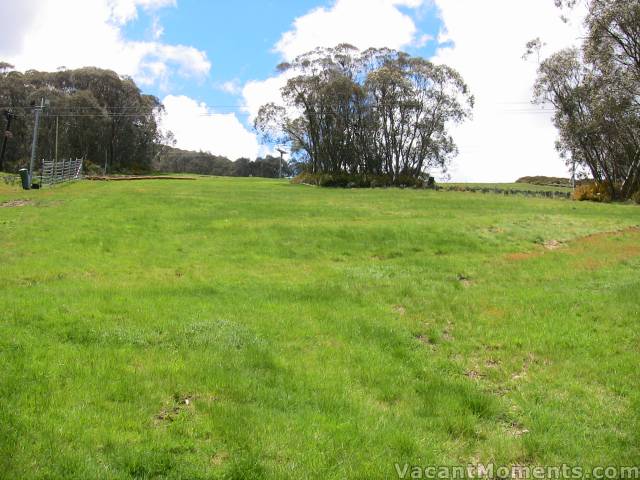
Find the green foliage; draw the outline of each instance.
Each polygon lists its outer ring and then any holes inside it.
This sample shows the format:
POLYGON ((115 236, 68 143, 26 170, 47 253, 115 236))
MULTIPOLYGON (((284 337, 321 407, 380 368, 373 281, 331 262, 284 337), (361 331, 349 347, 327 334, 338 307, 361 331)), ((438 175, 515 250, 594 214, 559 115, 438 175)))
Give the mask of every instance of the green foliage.
MULTIPOLYGON (((606 184, 612 199, 626 200, 640 188, 640 120, 638 100, 640 93, 640 0, 587 0, 586 35, 581 49, 573 48, 558 52, 541 63, 535 87, 536 100, 541 103, 550 102, 556 109, 554 122, 559 131, 558 150, 566 159, 568 165, 581 167, 596 182, 606 184)), ((557 5, 571 7, 577 2, 557 0, 557 5)))
POLYGON ((324 187, 361 188, 404 187, 425 188, 427 185, 427 181, 420 177, 415 177, 407 175, 400 176, 394 179, 391 175, 356 174, 342 173, 320 173, 302 172, 291 181, 296 184, 306 184, 324 187))
POLYGON ((266 179, 202 178, 191 182, 80 182, 45 191, 0 190, 0 205, 21 200, 20 206, 0 207, 0 276, 0 477, 23 479, 228 478, 305 479, 394 478, 394 462, 422 465, 456 465, 474 461, 511 465, 637 465, 640 412, 638 256, 640 211, 637 207, 408 189, 319 189, 266 179), (553 241, 563 245, 553 251, 544 247, 553 241), (587 235, 620 230, 616 235, 587 235))
POLYGON ((49 103, 42 117, 39 132, 37 159, 55 157, 56 130, 58 134, 58 158, 82 158, 103 167, 106 159, 110 171, 145 172, 151 168, 152 159, 160 148, 158 144, 162 139, 156 120, 163 107, 156 97, 143 94, 130 78, 122 77, 111 71, 94 68, 85 68, 52 72, 41 72, 32 70, 22 73, 5 65, 0 68, 0 103, 17 115, 12 124, 13 137, 7 146, 5 171, 15 171, 26 164, 30 154, 33 126, 33 105, 39 105, 44 97, 49 103))
POLYGON ((348 44, 331 48, 319 48, 295 58, 292 62, 279 66, 279 70, 291 72, 292 76, 281 90, 285 105, 269 104, 262 106, 255 121, 255 128, 266 143, 287 143, 305 164, 307 170, 315 174, 329 174, 342 184, 340 175, 392 176, 394 185, 404 181, 404 176, 417 179, 433 168, 445 169, 458 150, 448 132, 448 125, 461 122, 470 116, 474 101, 461 77, 455 70, 443 65, 436 65, 422 58, 387 49, 371 49, 361 52, 348 44))
MULTIPOLYGON (((165 146, 153 163, 153 171, 168 173, 190 173, 206 175, 225 176, 277 178, 280 172, 279 165, 281 158, 268 155, 264 158, 260 157, 253 161, 247 158, 242 158, 232 161, 226 157, 203 152, 193 152, 165 146)), ((282 161, 282 177, 290 177, 294 172, 294 168, 287 161, 282 161)))

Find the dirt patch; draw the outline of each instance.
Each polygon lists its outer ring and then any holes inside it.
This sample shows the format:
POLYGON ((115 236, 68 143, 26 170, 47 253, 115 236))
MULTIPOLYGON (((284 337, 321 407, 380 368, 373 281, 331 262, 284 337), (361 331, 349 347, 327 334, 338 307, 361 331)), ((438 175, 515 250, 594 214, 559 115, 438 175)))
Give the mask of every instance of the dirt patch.
POLYGON ((575 243, 587 243, 585 244, 593 243, 606 238, 619 237, 627 233, 640 233, 640 226, 634 226, 614 231, 602 232, 581 237, 575 239, 575 243))
MULTIPOLYGON (((567 250, 572 251, 578 249, 590 248, 596 246, 600 246, 604 240, 620 237, 629 233, 640 234, 640 225, 619 230, 598 233, 572 239, 568 242, 553 240, 548 240, 542 243, 542 249, 528 252, 517 252, 508 254, 504 257, 509 261, 522 261, 542 256, 547 251, 552 251, 567 247, 567 250)), ((640 254, 640 247, 632 246, 625 246, 624 248, 628 256, 635 256, 640 254)), ((589 269, 598 268, 601 264, 596 265, 592 262, 585 266, 589 269)))
POLYGON ((470 370, 466 372, 465 371, 465 376, 473 380, 479 380, 485 376, 485 375, 475 370, 470 370))
POLYGON ((393 311, 401 316, 403 316, 406 314, 406 310, 404 306, 400 305, 396 305, 393 307, 393 311))
POLYGON ((541 252, 533 251, 531 252, 519 252, 508 254, 506 255, 506 259, 510 261, 522 261, 533 258, 541 256, 541 252))
POLYGON ((562 242, 555 240, 548 240, 543 243, 543 247, 547 250, 555 250, 562 247, 564 245, 562 242))
POLYGON ((226 462, 229 458, 229 454, 224 451, 220 451, 222 452, 216 452, 211 458, 211 464, 215 466, 219 466, 226 462))
POLYGON ((500 360, 490 359, 485 362, 485 366, 488 368, 497 368, 500 364, 500 360))
POLYGON ((33 200, 15 200, 11 201, 8 201, 0 203, 0 208, 4 208, 21 207, 33 204, 33 200))
POLYGON ((575 258, 574 265, 576 269, 582 269, 590 271, 596 270, 640 256, 640 242, 637 241, 638 234, 640 234, 640 228, 636 227, 632 227, 627 229, 607 233, 590 235, 576 240, 575 244, 570 253, 573 253, 575 258))
POLYGON ((166 408, 164 408, 153 418, 158 422, 172 422, 184 411, 189 408, 193 407, 193 395, 178 395, 174 395, 172 405, 166 408))
POLYGON ((529 430, 519 423, 517 422, 512 422, 508 427, 507 429, 510 434, 517 437, 520 437, 530 432, 529 431, 529 430))
POLYGON ((521 370, 512 374, 511 378, 516 381, 524 378, 527 376, 529 369, 532 364, 536 362, 535 356, 530 352, 524 360, 521 370))
POLYGON ((416 335, 416 337, 415 338, 423 344, 430 347, 434 347, 435 345, 434 343, 429 336, 425 335, 416 335))
POLYGON ((442 337, 445 341, 450 342, 454 340, 453 333, 452 335, 453 328, 453 324, 450 322, 448 322, 442 333, 442 337))
POLYGON ((470 287, 474 283, 472 279, 468 276, 463 274, 458 274, 457 278, 460 283, 465 287, 470 287))
POLYGON ((84 179, 95 181, 126 181, 149 180, 197 180, 196 178, 190 177, 183 177, 161 176, 125 176, 119 177, 97 176, 88 176, 84 179))

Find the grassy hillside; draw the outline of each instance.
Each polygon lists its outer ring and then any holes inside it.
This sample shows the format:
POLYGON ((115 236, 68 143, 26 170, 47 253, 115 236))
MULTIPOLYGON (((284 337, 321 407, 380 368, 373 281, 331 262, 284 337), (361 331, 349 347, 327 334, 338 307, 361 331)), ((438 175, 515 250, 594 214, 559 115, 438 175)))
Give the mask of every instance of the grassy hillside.
POLYGON ((396 476, 394 464, 433 465, 485 462, 532 465, 569 463, 577 465, 638 464, 640 457, 640 323, 640 207, 417 190, 332 190, 258 179, 202 178, 192 182, 82 182, 42 191, 24 192, 2 186, 0 206, 0 472, 8 478, 388 478, 396 476))

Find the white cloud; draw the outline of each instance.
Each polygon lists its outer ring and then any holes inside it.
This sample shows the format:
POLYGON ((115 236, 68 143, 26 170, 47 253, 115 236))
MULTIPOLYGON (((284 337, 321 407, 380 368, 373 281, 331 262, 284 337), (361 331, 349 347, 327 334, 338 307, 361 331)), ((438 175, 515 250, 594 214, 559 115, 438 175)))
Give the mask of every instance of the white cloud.
POLYGON ((213 112, 204 104, 185 96, 177 96, 169 95, 162 100, 167 112, 161 121, 162 128, 173 132, 177 141, 177 147, 182 149, 207 151, 217 155, 222 155, 234 160, 241 157, 255 158, 261 151, 255 135, 246 129, 233 112, 226 114, 213 112))
MULTIPOLYGON (((285 32, 273 49, 281 54, 283 60, 290 60, 301 54, 320 46, 333 47, 341 43, 349 43, 360 49, 366 49, 370 47, 384 47, 400 49, 412 45, 422 45, 431 39, 428 35, 419 35, 418 30, 412 18, 397 7, 417 8, 425 4, 425 0, 347 0, 336 0, 329 8, 321 7, 295 19, 291 30, 285 32)), ((251 120, 256 117, 259 107, 269 102, 281 103, 280 90, 291 76, 291 71, 262 80, 254 80, 246 83, 242 90, 245 106, 251 120)))
POLYGON ((214 88, 221 91, 232 95, 236 95, 242 92, 242 86, 238 79, 231 80, 214 84, 214 88))
POLYGON ((163 8, 176 5, 176 0, 107 0, 107 5, 111 12, 111 16, 113 20, 121 24, 123 24, 137 18, 138 7, 141 7, 147 11, 152 11, 163 8))
POLYGON ((461 153, 454 165, 453 178, 458 180, 489 181, 512 181, 523 175, 550 175, 567 176, 567 169, 555 151, 554 144, 557 134, 551 122, 551 112, 544 113, 531 103, 532 87, 536 77, 537 59, 523 60, 524 46, 527 41, 540 36, 547 44, 543 53, 549 54, 577 42, 582 33, 581 20, 583 12, 574 12, 573 24, 567 25, 562 22, 552 0, 493 0, 480 2, 476 0, 435 0, 447 31, 441 32, 440 41, 449 40, 454 42, 454 47, 441 49, 434 60, 455 67, 467 82, 476 98, 476 106, 473 120, 452 130, 461 153))
MULTIPOLYGON (((560 20, 560 13, 553 4, 553 0, 432 0, 439 9, 445 28, 438 36, 438 42, 453 41, 453 47, 440 49, 433 60, 450 65, 460 71, 476 98, 474 119, 451 130, 461 150, 451 172, 455 179, 471 181, 510 181, 527 174, 567 175, 566 167, 553 148, 557 134, 551 122, 551 112, 543 112, 530 103, 537 65, 533 59, 527 62, 522 59, 525 42, 539 36, 547 43, 547 54, 573 44, 582 34, 581 20, 584 12, 574 12, 572 25, 567 25, 560 20)), ((286 61, 317 46, 332 46, 344 42, 363 48, 382 46, 398 49, 423 46, 434 38, 419 31, 412 18, 396 7, 416 8, 417 17, 425 12, 418 7, 429 7, 429 2, 418 0, 370 0, 364 5, 360 0, 337 0, 330 8, 318 8, 295 20, 292 29, 282 35, 275 48, 286 61)), ((280 99, 279 90, 286 82, 286 77, 279 75, 260 81, 249 81, 242 90, 248 113, 253 118, 262 104, 280 99)))
POLYGON ((164 33, 164 28, 160 23, 158 16, 154 16, 153 19, 151 29, 151 34, 153 39, 157 41, 161 38, 164 33))
MULTIPOLYGON (((43 0, 30 0, 29 8, 10 7, 17 10, 15 20, 20 27, 16 32, 16 37, 10 44, 0 44, 0 54, 4 60, 14 64, 19 69, 29 69, 54 70, 62 65, 71 68, 94 66, 112 69, 121 74, 129 75, 144 85, 157 83, 166 86, 170 75, 174 72, 184 76, 200 78, 207 75, 211 67, 205 52, 190 46, 165 44, 157 41, 127 41, 122 34, 122 25, 136 17, 138 7, 150 11, 175 4, 175 0, 60 0, 54 2, 43 0)), ((21 2, 8 2, 13 5, 21 2)))
POLYGON ((290 72, 286 72, 279 75, 263 80, 258 80, 247 82, 242 90, 242 95, 244 99, 245 110, 249 115, 251 122, 256 117, 261 106, 271 102, 278 104, 282 104, 282 98, 280 93, 280 89, 285 86, 287 81, 293 74, 290 72))
POLYGON ((402 6, 416 8, 422 4, 424 0, 369 0, 365 2, 361 0, 337 0, 330 8, 318 8, 294 20, 293 29, 283 34, 275 46, 275 50, 280 53, 286 60, 290 60, 301 54, 320 46, 331 47, 341 43, 348 43, 362 49, 373 47, 401 48, 416 41, 417 28, 412 18, 396 7, 402 6))

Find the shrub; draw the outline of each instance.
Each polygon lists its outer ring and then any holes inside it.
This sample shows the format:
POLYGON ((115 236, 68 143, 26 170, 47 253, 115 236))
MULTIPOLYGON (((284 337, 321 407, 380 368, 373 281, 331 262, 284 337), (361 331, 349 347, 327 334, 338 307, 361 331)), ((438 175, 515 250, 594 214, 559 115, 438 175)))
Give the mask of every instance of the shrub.
POLYGON ((429 181, 422 178, 417 178, 407 175, 398 177, 394 180, 391 176, 387 175, 356 174, 342 173, 319 173, 315 174, 307 172, 302 172, 292 180, 292 183, 299 184, 307 184, 325 187, 352 188, 375 188, 397 186, 403 188, 426 188, 429 181))
POLYGON ((633 200, 636 204, 640 204, 640 190, 636 192, 631 196, 632 202, 633 200))
POLYGON ((611 201, 611 195, 608 189, 603 183, 595 182, 591 182, 583 185, 577 186, 573 194, 573 199, 579 201, 609 202, 611 201))

